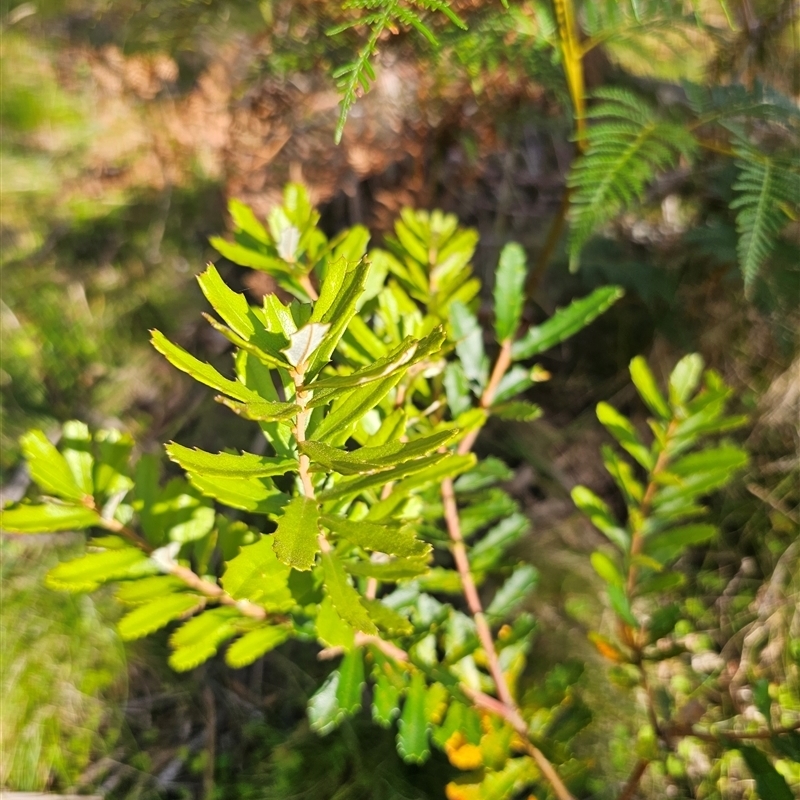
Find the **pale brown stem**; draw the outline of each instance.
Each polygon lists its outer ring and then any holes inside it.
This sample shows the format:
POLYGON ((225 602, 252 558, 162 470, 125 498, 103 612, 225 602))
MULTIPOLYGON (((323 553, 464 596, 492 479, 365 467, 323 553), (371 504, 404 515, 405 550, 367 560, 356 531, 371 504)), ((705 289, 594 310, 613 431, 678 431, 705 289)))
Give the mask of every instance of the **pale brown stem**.
MULTIPOLYGON (((499 700, 484 694, 464 689, 475 704, 501 716, 508 721, 523 740, 525 749, 534 760, 560 800, 575 800, 545 755, 530 741, 527 726, 511 693, 500 664, 489 623, 485 615, 472 573, 461 529, 453 482, 448 478, 442 482, 441 490, 445 521, 451 541, 451 551, 461 580, 463 592, 476 626, 476 631, 487 659, 489 671, 495 684, 499 700)), ((480 400, 480 407, 487 410, 494 400, 501 381, 512 362, 512 338, 501 342, 501 349, 480 400)), ((481 430, 477 429, 466 436, 459 444, 457 452, 463 455, 471 450, 481 430)))
MULTIPOLYGON (((508 339, 503 342, 492 372, 479 402, 481 408, 488 409, 494 400, 500 382, 512 363, 512 339, 508 339)), ((470 452, 480 432, 480 427, 466 435, 459 444, 457 451, 461 456, 470 452)))
MULTIPOLYGON (((243 615, 260 620, 266 619, 267 614, 263 608, 246 600, 236 600, 228 594, 217 584, 202 578, 188 568, 176 563, 168 565, 169 572, 195 591, 222 604, 236 607, 243 615)), ((152 555, 155 549, 134 531, 116 520, 103 520, 102 524, 105 529, 124 537, 148 555, 152 555)))
POLYGON ((302 275, 298 280, 299 283, 306 292, 312 301, 317 301, 319 296, 308 275, 302 275))

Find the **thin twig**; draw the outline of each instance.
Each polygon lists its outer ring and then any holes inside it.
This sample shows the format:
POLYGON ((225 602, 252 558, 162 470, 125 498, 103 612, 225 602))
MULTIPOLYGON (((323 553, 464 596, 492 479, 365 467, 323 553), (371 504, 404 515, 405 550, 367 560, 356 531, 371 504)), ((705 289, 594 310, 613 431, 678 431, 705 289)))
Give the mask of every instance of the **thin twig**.
POLYGON ((636 764, 618 799, 619 800, 632 800, 643 776, 650 762, 646 759, 640 759, 636 764))

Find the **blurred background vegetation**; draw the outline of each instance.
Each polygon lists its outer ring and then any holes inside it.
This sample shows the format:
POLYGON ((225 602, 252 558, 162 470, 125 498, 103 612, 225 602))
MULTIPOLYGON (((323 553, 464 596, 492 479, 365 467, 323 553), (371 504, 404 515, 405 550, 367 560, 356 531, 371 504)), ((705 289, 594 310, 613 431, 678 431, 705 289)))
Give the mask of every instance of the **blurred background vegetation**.
MULTIPOLYGON (((338 97, 329 73, 357 48, 357 31, 330 39, 324 32, 343 15, 339 2, 274 0, 8 0, 0 4, 1 275, 0 466, 3 499, 19 498, 28 484, 19 464, 18 436, 32 424, 51 432, 71 417, 131 431, 144 452, 181 432, 205 449, 242 444, 243 428, 218 412, 208 394, 178 377, 146 344, 153 326, 214 359, 225 349, 197 323, 202 301, 193 278, 214 255, 206 238, 226 230, 225 201, 237 196, 265 215, 288 179, 305 181, 330 233, 347 224, 365 223, 379 240, 403 205, 450 210, 482 234, 475 269, 489 284, 499 248, 511 237, 523 242, 535 264, 559 208, 572 149, 569 95, 537 3, 455 3, 471 30, 443 32, 440 51, 402 32, 382 46, 376 87, 352 112, 340 147, 333 144, 338 97)), ((715 513, 727 536, 695 555, 684 599, 688 635, 699 659, 725 659, 765 683, 786 708, 797 708, 800 647, 798 551, 800 261, 796 226, 787 231, 747 301, 738 269, 729 162, 709 157, 690 175, 678 169, 654 186, 637 214, 624 217, 589 243, 579 272, 571 275, 561 243, 533 293, 530 319, 539 319, 564 300, 607 282, 623 284, 628 296, 586 332, 543 360, 553 379, 536 390, 544 420, 494 429, 481 446, 506 458, 516 470, 512 488, 535 522, 525 553, 547 577, 534 605, 541 631, 529 681, 566 741, 580 730, 576 745, 597 776, 586 782, 585 797, 604 797, 605 780, 629 770, 635 729, 620 681, 586 639, 587 621, 602 614, 598 584, 585 557, 596 541, 569 501, 569 488, 580 482, 611 499, 596 447, 603 438, 592 409, 602 398, 643 419, 625 372, 631 356, 646 352, 664 376, 681 353, 696 350, 738 390, 740 406, 754 417, 746 443, 753 454, 752 471, 719 499, 715 513), (742 637, 755 626, 757 643, 742 657, 742 637)), ((1 784, 9 789, 92 789, 118 798, 438 798, 453 769, 441 758, 415 770, 398 761, 390 734, 359 721, 320 741, 307 729, 303 704, 327 668, 291 646, 242 671, 227 670, 214 662, 180 679, 167 670, 164 641, 123 648, 113 631, 115 604, 102 596, 74 598, 44 589, 41 576, 74 543, 41 536, 32 542, 2 537, 1 784)), ((640 36, 627 48, 599 50, 585 64, 590 88, 613 80, 645 90, 660 104, 672 103, 681 78, 721 83, 760 80, 796 100, 800 86, 798 11, 790 1, 695 2, 697 12, 730 35, 666 42, 640 36)), ((653 796, 746 798, 753 788, 733 762, 707 765, 689 750, 643 788, 653 796)), ((256 298, 274 288, 264 276, 223 265, 229 278, 256 298)))

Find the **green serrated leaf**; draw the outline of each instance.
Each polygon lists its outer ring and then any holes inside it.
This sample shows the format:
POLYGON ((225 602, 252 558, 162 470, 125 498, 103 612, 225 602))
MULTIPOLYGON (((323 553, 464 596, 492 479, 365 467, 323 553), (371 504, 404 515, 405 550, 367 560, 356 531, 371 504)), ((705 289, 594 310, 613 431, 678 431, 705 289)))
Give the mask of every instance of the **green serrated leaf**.
POLYGON ((173 669, 179 672, 191 670, 215 655, 220 644, 236 634, 235 621, 239 619, 240 615, 236 608, 220 607, 203 612, 192 618, 174 632, 170 638, 170 644, 174 651, 170 656, 168 662, 173 669))
POLYGON ((217 475, 207 477, 190 471, 187 476, 191 484, 204 496, 213 498, 225 505, 242 510, 271 516, 280 513, 288 501, 287 495, 281 493, 269 478, 236 478, 217 475))
POLYGON ((483 331, 475 315, 462 302, 455 301, 450 304, 450 321, 457 354, 467 379, 474 384, 478 391, 482 390, 488 378, 489 362, 484 350, 483 341, 483 331))
POLYGON ((526 275, 526 257, 522 246, 514 242, 507 243, 501 252, 495 280, 494 298, 495 304, 495 330, 498 342, 502 342, 514 336, 520 323, 525 297, 524 286, 526 275))
POLYGON ((337 698, 338 685, 340 678, 339 671, 335 670, 329 676, 317 692, 309 699, 307 711, 311 729, 323 736, 334 730, 346 716, 339 706, 337 698))
POLYGON ((118 624, 119 635, 123 640, 128 641, 141 638, 162 628, 172 621, 180 618, 192 612, 203 605, 204 600, 195 595, 184 593, 158 598, 136 608, 121 619, 118 624))
POLYGON ((229 667, 239 669, 249 665, 284 642, 289 638, 290 632, 287 628, 272 626, 264 626, 251 631, 235 641, 226 651, 225 660, 229 667))
POLYGON ((339 667, 339 680, 336 695, 336 700, 340 710, 349 717, 361 709, 363 690, 366 683, 365 679, 363 655, 361 649, 353 649, 345 655, 339 667))
POLYGON ((649 409, 661 419, 669 420, 672 414, 669 407, 658 387, 655 379, 645 359, 641 356, 637 356, 631 361, 629 366, 631 378, 640 396, 649 409))
POLYGON ((171 575, 159 575, 121 583, 116 592, 116 597, 122 603, 130 605, 138 605, 151 601, 158 597, 186 589, 186 584, 178 578, 171 575))
POLYGON ((391 667, 385 659, 376 659, 375 666, 372 673, 375 681, 372 694, 372 703, 371 708, 373 720, 382 727, 389 728, 400 712, 401 688, 398 681, 390 678, 391 667))
POLYGON ((354 562, 350 561, 345 562, 345 568, 351 574, 366 577, 373 577, 379 580, 391 582, 415 577, 424 574, 428 569, 428 555, 422 557, 402 558, 395 558, 387 562, 367 560, 354 562))
POLYGON ((166 451, 170 459, 187 471, 198 473, 205 476, 224 476, 237 478, 265 477, 284 474, 290 471, 297 471, 297 460, 284 458, 260 456, 249 453, 238 455, 223 453, 212 454, 198 449, 191 449, 173 442, 166 445, 166 451))
POLYGON ((353 649, 355 638, 354 629, 341 618, 334 608, 329 597, 325 597, 320 605, 315 622, 315 627, 318 639, 329 647, 341 647, 346 650, 353 649))
POLYGON ((366 608, 371 618, 381 630, 391 636, 406 636, 411 634, 414 630, 412 624, 403 616, 377 599, 373 599, 363 598, 361 602, 366 608))
POLYGON ((91 496, 94 490, 93 481, 93 470, 94 460, 91 449, 92 439, 88 426, 82 422, 73 420, 64 423, 62 430, 62 438, 61 443, 62 453, 72 473, 76 483, 85 495, 91 496))
POLYGON ((151 341, 155 349, 167 358, 170 363, 178 369, 188 374, 200 382, 220 392, 237 400, 247 403, 262 403, 262 398, 239 382, 228 379, 223 376, 208 363, 202 362, 178 346, 172 343, 157 330, 151 330, 151 341))
POLYGON ((119 549, 107 550, 97 553, 89 553, 79 558, 60 563, 47 573, 45 582, 50 588, 73 592, 92 592, 104 583, 136 575, 146 574, 149 559, 142 551, 131 547, 124 547, 119 549))
POLYGON ((604 533, 611 542, 624 552, 628 549, 630 542, 629 532, 620 526, 605 502, 587 488, 582 486, 575 486, 571 492, 571 496, 576 506, 587 516, 594 526, 604 533))
POLYGON ((500 403, 492 406, 491 411, 492 414, 502 419, 514 421, 532 421, 541 417, 543 412, 539 405, 526 401, 519 400, 500 403))
POLYGON ((633 424, 613 407, 607 403, 601 401, 596 408, 597 418, 626 451, 646 470, 652 470, 655 463, 654 457, 650 450, 641 440, 633 424))
POLYGON ((430 755, 430 748, 428 740, 429 728, 429 723, 425 713, 425 703, 427 692, 425 677, 421 672, 417 672, 412 675, 411 683, 407 692, 400 719, 398 724, 397 747, 398 752, 406 763, 421 764, 425 762, 430 755))
POLYGON ((424 457, 446 445, 458 435, 459 430, 449 430, 414 439, 408 442, 395 441, 373 447, 362 447, 352 451, 341 450, 319 442, 307 441, 299 443, 299 450, 311 459, 312 470, 321 471, 334 471, 344 475, 362 475, 383 471, 404 463, 424 457))
POLYGON ((413 528, 390 523, 386 524, 371 522, 367 520, 353 520, 331 515, 323 515, 319 520, 325 527, 356 545, 368 550, 398 556, 409 556, 414 557, 427 556, 431 548, 428 544, 416 538, 413 528))
POLYGON ((294 606, 295 602, 288 585, 290 569, 279 560, 275 552, 273 535, 264 535, 256 543, 242 547, 237 556, 227 562, 221 581, 223 587, 235 600, 247 600, 271 611, 287 611, 294 606))
POLYGON ((316 554, 319 550, 319 512, 316 502, 304 496, 296 496, 285 506, 283 515, 279 519, 274 538, 275 553, 282 562, 300 571, 310 570, 315 562, 316 554))
POLYGON ((370 634, 377 634, 377 628, 362 604, 360 594, 350 585, 345 571, 340 561, 330 552, 323 552, 321 557, 323 569, 325 591, 338 614, 355 629, 370 634))
POLYGON ((60 505, 50 503, 37 505, 23 505, 0 511, 0 530, 10 533, 46 533, 83 529, 101 524, 101 518, 98 513, 84 506, 60 505))
POLYGON ((696 390, 699 383, 704 365, 703 358, 699 354, 695 353, 684 356, 677 364, 670 375, 669 386, 670 401, 674 405, 680 405, 689 400, 696 390))
POLYGON ((528 330, 512 347, 512 356, 514 360, 526 359, 542 353, 575 334, 589 324, 600 314, 604 312, 623 296, 624 291, 619 285, 599 288, 586 297, 571 302, 569 306, 558 310, 545 322, 528 330))
POLYGON ((502 619, 512 612, 538 584, 538 571, 531 565, 525 564, 516 567, 510 576, 496 593, 486 610, 487 617, 495 619, 502 619))
POLYGON ((78 485, 66 459, 47 438, 41 430, 31 430, 24 434, 20 439, 21 446, 31 477, 39 486, 43 492, 69 500, 82 500, 87 493, 78 485))

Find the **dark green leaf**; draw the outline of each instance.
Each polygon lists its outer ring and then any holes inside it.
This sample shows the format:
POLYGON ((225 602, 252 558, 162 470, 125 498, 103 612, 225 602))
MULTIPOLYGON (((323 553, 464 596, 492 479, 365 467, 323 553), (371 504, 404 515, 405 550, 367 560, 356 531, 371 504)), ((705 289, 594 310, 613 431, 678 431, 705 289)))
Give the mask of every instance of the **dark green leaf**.
POLYGON ((361 649, 353 649, 345 655, 339 667, 339 678, 336 695, 337 704, 343 713, 350 716, 360 710, 362 705, 362 697, 365 680, 363 655, 361 649))
POLYGON ((421 672, 415 672, 408 690, 400 719, 398 724, 397 745, 398 752, 406 763, 423 764, 431 754, 428 739, 429 724, 425 713, 426 687, 425 679, 421 672))
POLYGON ((749 745, 737 745, 737 746, 756 782, 756 787, 761 800, 793 800, 794 795, 784 778, 769 761, 764 753, 749 745))
POLYGON ((540 325, 529 329, 525 335, 515 342, 512 348, 512 357, 516 360, 526 359, 548 350, 557 344, 572 336, 592 322, 598 315, 604 312, 624 294, 623 288, 616 286, 599 288, 586 297, 574 301, 567 307, 556 310, 552 317, 540 325))
POLYGON ((495 303, 495 330, 498 341, 502 342, 514 336, 520 323, 525 296, 524 287, 526 275, 526 258, 524 250, 518 243, 512 242, 506 244, 501 252, 495 279, 494 299, 495 303))

